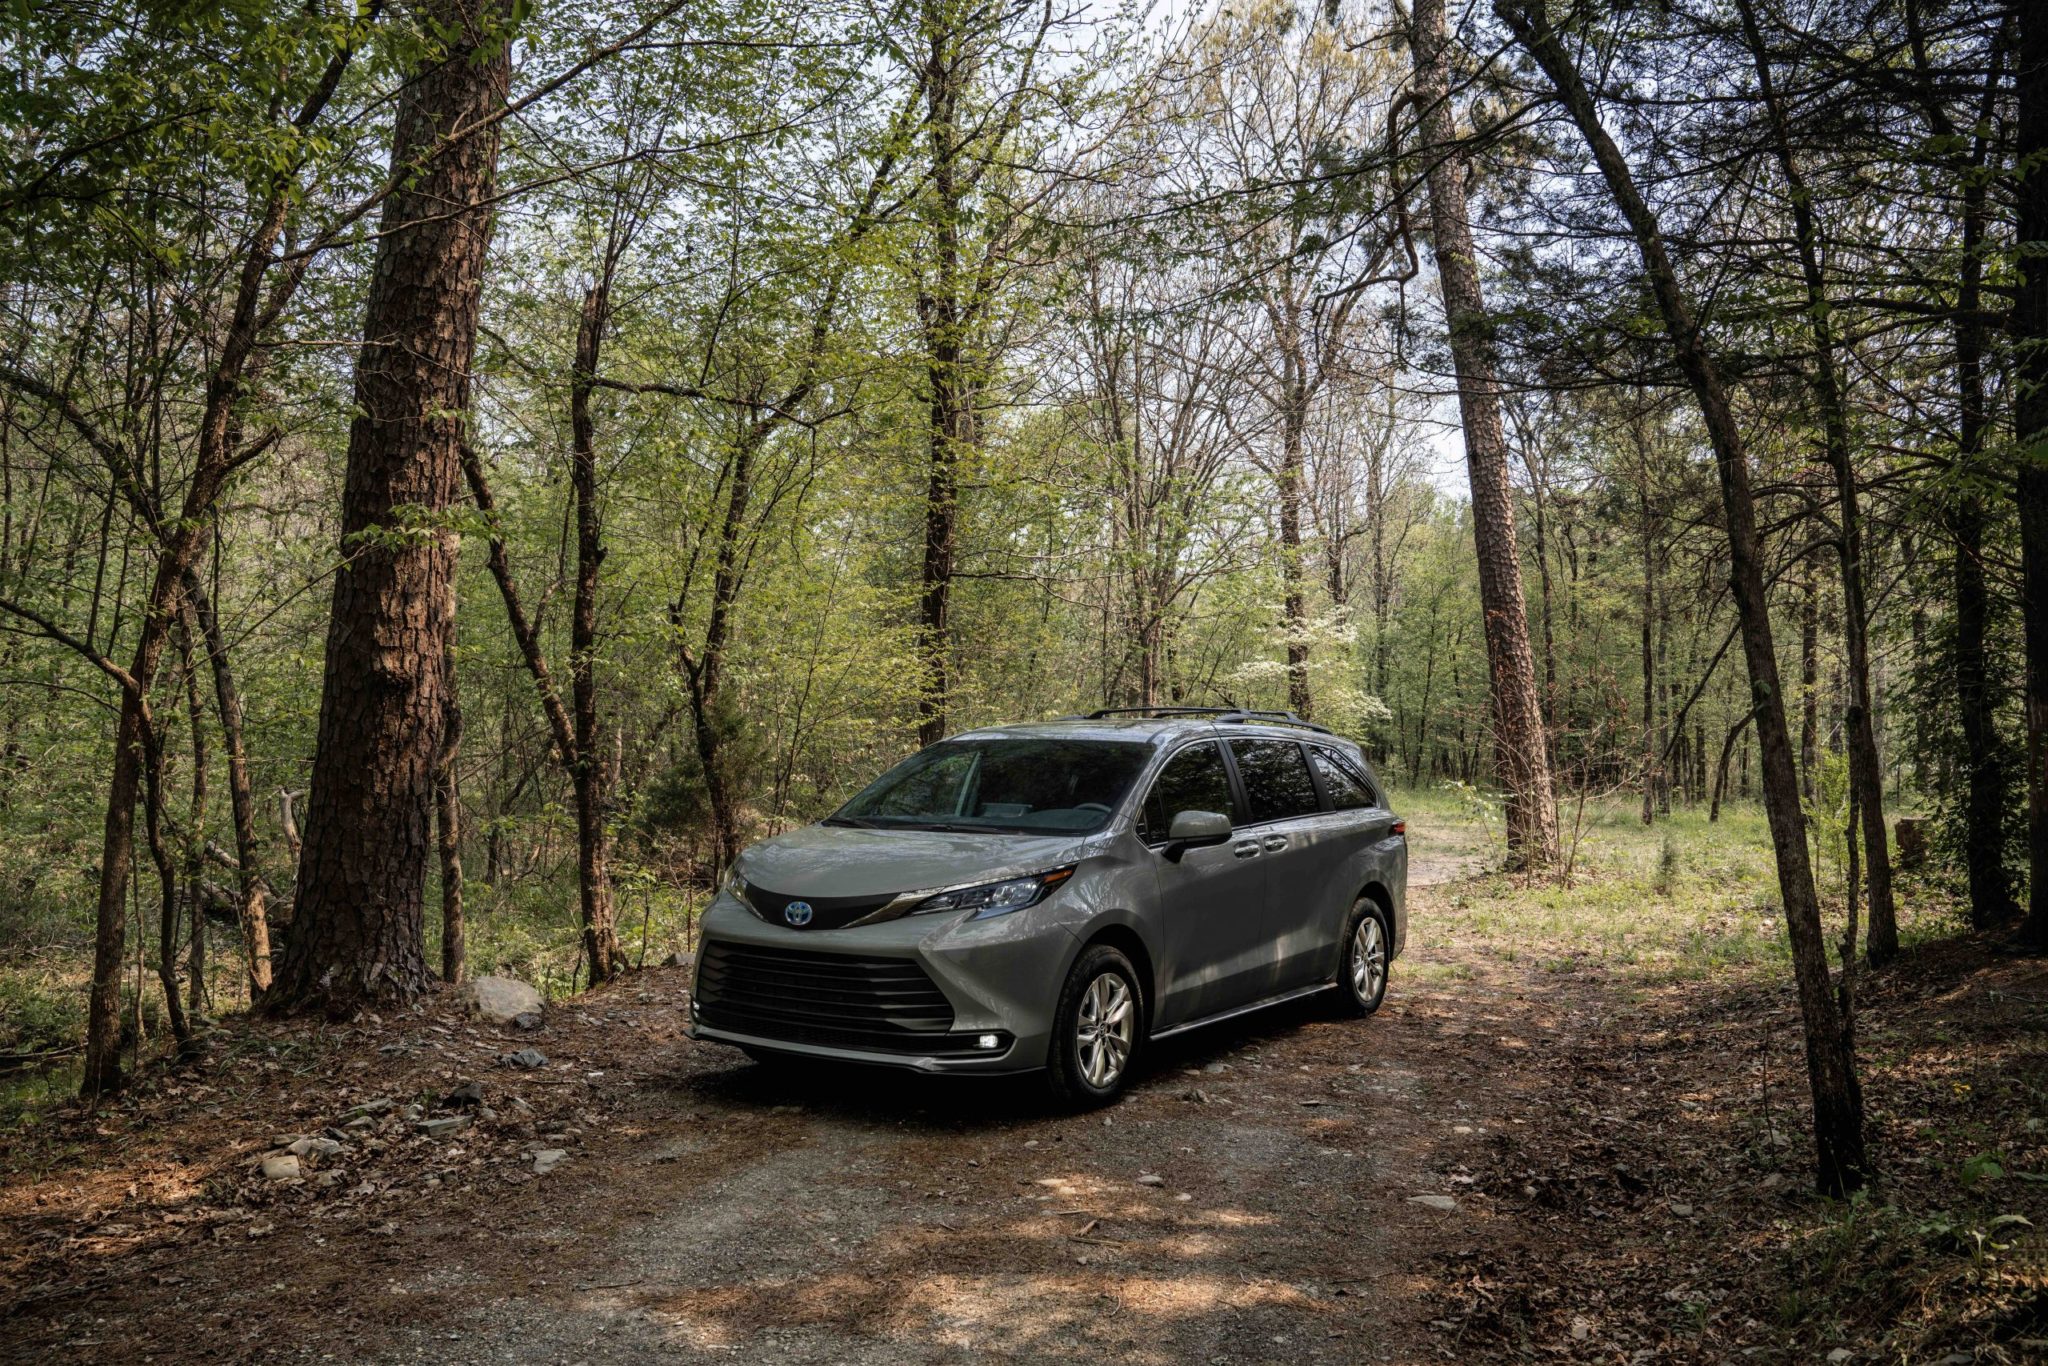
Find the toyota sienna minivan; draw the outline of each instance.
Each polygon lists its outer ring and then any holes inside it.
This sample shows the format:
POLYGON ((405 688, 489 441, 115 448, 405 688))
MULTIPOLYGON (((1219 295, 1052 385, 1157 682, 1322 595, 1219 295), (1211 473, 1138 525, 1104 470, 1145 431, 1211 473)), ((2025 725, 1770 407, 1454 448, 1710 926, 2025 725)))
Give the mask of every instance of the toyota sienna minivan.
POLYGON ((1190 708, 1148 708, 977 730, 932 744, 889 770, 822 822, 763 841, 740 855, 704 917, 689 1031, 693 1038, 735 1045, 759 1061, 795 1058, 889 1065, 931 1072, 1045 1072, 1056 1096, 1073 1105, 1102 1104, 1119 1093, 1146 1042, 1302 996, 1331 990, 1358 1016, 1377 1010, 1405 938, 1405 825, 1387 808, 1373 770, 1354 744, 1290 714, 1190 708))

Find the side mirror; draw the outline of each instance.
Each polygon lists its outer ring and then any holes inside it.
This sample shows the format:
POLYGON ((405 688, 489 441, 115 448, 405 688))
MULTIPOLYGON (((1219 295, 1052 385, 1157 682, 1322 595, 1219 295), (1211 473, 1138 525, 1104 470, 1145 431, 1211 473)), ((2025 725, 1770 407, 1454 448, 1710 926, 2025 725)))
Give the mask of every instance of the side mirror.
POLYGON ((1171 861, 1177 861, 1189 849, 1220 844, 1231 838, 1233 826, 1230 817, 1222 813, 1196 810, 1185 810, 1175 814, 1170 823, 1167 843, 1162 853, 1171 861))

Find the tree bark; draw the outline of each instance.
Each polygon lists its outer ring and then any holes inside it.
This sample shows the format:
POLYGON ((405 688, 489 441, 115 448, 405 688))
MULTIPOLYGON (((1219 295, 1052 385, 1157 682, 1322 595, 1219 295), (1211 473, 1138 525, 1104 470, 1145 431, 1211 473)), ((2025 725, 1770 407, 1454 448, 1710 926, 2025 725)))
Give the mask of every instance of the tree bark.
POLYGON ((1868 626, 1858 488, 1832 315, 1821 264, 1813 197, 1794 153, 1791 130, 1777 91, 1773 71, 1752 0, 1737 0, 1752 55, 1781 173, 1785 178, 1801 266, 1812 355, 1811 387, 1821 415, 1826 451, 1836 484, 1848 700, 1845 719, 1850 763, 1850 780, 1861 825, 1868 896, 1866 953, 1871 966, 1880 966, 1897 956, 1898 938, 1883 801, 1881 757, 1876 744, 1869 685, 1868 626))
POLYGON ((919 598, 919 639, 925 675, 918 703, 920 744, 933 744, 946 733, 950 696, 950 612, 957 534, 958 461, 975 440, 971 380, 965 360, 967 321, 960 297, 964 288, 961 231, 964 208, 959 166, 962 132, 956 127, 961 75, 942 23, 932 23, 925 72, 931 183, 937 218, 932 225, 931 284, 919 292, 918 311, 925 344, 929 460, 925 506, 925 535, 919 598))
POLYGON ((1495 11, 1542 68, 1578 128, 1634 237, 1681 371, 1694 391, 1715 453, 1727 523, 1731 577, 1751 683, 1763 772, 1763 785, 1803 1020, 1815 1125, 1815 1175, 1818 1188, 1831 1195, 1861 1188, 1872 1175, 1864 1143, 1862 1100, 1843 1002, 1831 988, 1826 939, 1807 850, 1791 739, 1779 681, 1747 455, 1722 379, 1680 284, 1656 216, 1643 199, 1619 149, 1601 124, 1592 98, 1538 0, 1496 0, 1495 11))
MULTIPOLYGON (((1986 511, 1982 495, 1967 484, 1956 500, 1949 526, 1953 538, 1952 587, 1955 617, 1953 668, 1966 751, 1965 854, 1973 925, 1984 930, 2007 922, 2018 910, 2005 858, 2006 763, 1997 728, 1990 667, 1990 599, 1983 564, 1986 511)), ((1959 402, 1958 459, 1965 481, 1977 478, 1989 426, 1983 369, 1984 327, 1975 317, 1980 307, 1985 198, 1981 179, 1969 178, 1963 191, 1963 249, 1955 341, 1959 402)))
POLYGON ((2021 540, 2026 664, 2025 707, 2028 802, 2029 895, 2023 936, 2036 948, 2048 948, 2048 176, 2040 170, 2048 161, 2048 13, 2039 5, 2019 6, 2019 56, 2016 72, 2018 124, 2012 190, 2017 212, 2019 283, 2011 323, 2016 354, 2013 388, 2018 453, 2016 486, 2021 540))
POLYGON ((1642 589, 1640 619, 1640 648, 1642 683, 1641 739, 1643 755, 1641 822, 1648 827, 1655 818, 1655 797, 1661 754, 1657 743, 1655 721, 1657 672, 1653 641, 1656 594, 1655 554, 1655 522, 1650 505, 1647 448, 1640 429, 1644 418, 1639 415, 1634 421, 1638 451, 1638 498, 1642 546, 1642 589))
POLYGON ((207 958, 206 920, 201 885, 205 855, 205 819, 208 797, 208 761, 202 700, 193 646, 193 633, 189 615, 179 623, 178 636, 190 737, 192 772, 184 845, 183 875, 187 915, 188 1009, 195 1019, 205 1011, 207 958))
POLYGON ((1466 159, 1456 137, 1450 101, 1444 0, 1416 0, 1412 49, 1428 172, 1431 228, 1457 384, 1469 475, 1499 775, 1507 790, 1506 835, 1511 864, 1532 868, 1554 864, 1558 855, 1558 825, 1547 743, 1538 696, 1514 520, 1508 456, 1502 425, 1491 324, 1485 309, 1465 197, 1466 159))
POLYGON ((456 496, 498 147, 496 123, 471 133, 503 104, 509 79, 508 0, 437 0, 424 8, 432 27, 448 34, 445 50, 402 88, 397 111, 393 163, 419 168, 387 198, 358 362, 340 541, 349 561, 336 578, 326 649, 326 666, 292 933, 267 1002, 272 1010, 317 1008, 342 1018, 371 1002, 410 1000, 430 982, 423 946, 424 886, 430 859, 433 791, 444 726, 449 590, 459 543, 444 519, 456 496))
MULTIPOLYGON (((2003 53, 1997 53, 1985 76, 1968 155, 1955 166, 1961 240, 1954 335, 1958 412, 1956 468, 1960 479, 1948 523, 1953 546, 1951 582, 1954 629, 1951 661, 1964 740, 1965 800, 1965 856, 1973 926, 1985 930, 2005 923, 2019 911, 2005 855, 2005 818, 2009 779, 1997 723, 1991 671, 1991 599, 1984 570, 1985 496, 1979 489, 1990 422, 1984 368, 1988 332, 1981 317, 1988 184, 1983 172, 1991 152, 1989 136, 2003 82, 2003 53)), ((1918 2, 1910 0, 1904 7, 1924 115, 1931 133, 1953 144, 1960 139, 1940 89, 1942 82, 1931 69, 1918 2)), ((1945 754, 1938 781, 1946 792, 1948 769, 1945 754)), ((2002 27, 1998 47, 2003 49, 2010 36, 2002 27)))
POLYGON ((1288 701, 1290 709, 1305 719, 1313 715, 1313 702, 1308 671, 1310 647, 1307 635, 1306 577, 1303 557, 1302 510, 1305 469, 1304 430, 1306 424, 1308 397, 1302 382, 1303 361, 1299 357, 1299 348, 1290 336, 1288 343, 1287 379, 1282 424, 1282 450, 1277 481, 1288 701))
POLYGON ((244 709, 229 655, 212 603, 196 571, 187 571, 184 591, 206 649, 214 682, 215 702, 223 733, 237 861, 239 899, 238 916, 244 942, 245 962, 252 1001, 268 990, 272 977, 266 882, 262 870, 263 849, 255 822, 255 808, 244 734, 244 709))
POLYGON ((1809 553, 1802 561, 1800 619, 1801 706, 1800 753, 1801 793, 1809 803, 1817 797, 1820 759, 1819 746, 1819 594, 1813 553, 1809 553))
POLYGON ((612 979, 620 965, 609 865, 607 769, 600 756, 596 671, 597 594, 604 552, 597 496, 595 437, 590 402, 609 314, 610 256, 602 280, 586 292, 580 316, 571 389, 572 462, 571 475, 577 525, 577 571, 571 621, 571 677, 575 738, 572 775, 577 812, 579 886, 588 982, 592 985, 612 979))
POLYGON ((462 819, 458 771, 463 725, 453 649, 446 654, 445 717, 435 779, 435 814, 441 895, 441 979, 448 984, 461 983, 466 976, 466 929, 463 872, 461 853, 462 819))

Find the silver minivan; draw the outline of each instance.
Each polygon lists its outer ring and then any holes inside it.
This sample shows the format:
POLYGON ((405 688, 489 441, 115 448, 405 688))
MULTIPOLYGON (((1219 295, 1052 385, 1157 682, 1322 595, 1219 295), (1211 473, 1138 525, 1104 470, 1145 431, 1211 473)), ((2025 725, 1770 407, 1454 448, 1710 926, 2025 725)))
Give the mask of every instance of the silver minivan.
POLYGON ((958 1073, 1044 1072, 1062 1101, 1101 1104, 1120 1093, 1145 1042, 1327 990, 1358 1016, 1376 1011, 1405 938, 1406 836, 1356 745, 1290 714, 1195 708, 1146 708, 977 730, 937 742, 890 769, 824 821, 758 843, 740 856, 704 917, 689 1031, 693 1038, 736 1045, 761 1062, 803 1057, 958 1073))

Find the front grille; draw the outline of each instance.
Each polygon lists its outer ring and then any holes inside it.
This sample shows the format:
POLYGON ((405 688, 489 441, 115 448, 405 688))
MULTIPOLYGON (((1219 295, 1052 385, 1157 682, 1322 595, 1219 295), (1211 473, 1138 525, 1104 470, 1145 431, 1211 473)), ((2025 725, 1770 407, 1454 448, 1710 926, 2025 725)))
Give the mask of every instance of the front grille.
POLYGON ((859 897, 802 897, 770 891, 748 881, 745 887, 747 905, 761 920, 780 926, 805 930, 820 930, 840 928, 859 920, 889 904, 897 894, 859 897), (811 907, 811 914, 802 925, 792 925, 785 914, 786 907, 799 900, 811 907))
POLYGON ((703 947, 695 998, 701 1023, 708 1027, 784 1041, 871 1051, 927 1054, 976 1052, 974 1034, 951 1035, 954 1018, 951 1004, 917 962, 907 959, 841 955, 714 941, 703 947))

